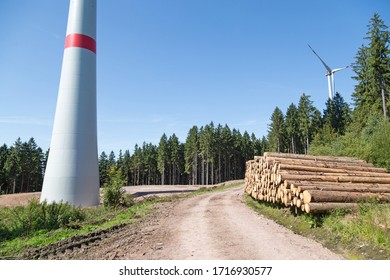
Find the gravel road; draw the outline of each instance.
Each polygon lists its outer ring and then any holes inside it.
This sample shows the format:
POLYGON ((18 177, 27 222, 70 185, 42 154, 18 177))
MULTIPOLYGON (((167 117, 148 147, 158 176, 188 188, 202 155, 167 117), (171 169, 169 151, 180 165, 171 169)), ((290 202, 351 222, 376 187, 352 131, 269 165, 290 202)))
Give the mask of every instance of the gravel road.
POLYGON ((161 204, 151 216, 136 225, 129 225, 88 246, 83 246, 62 255, 58 255, 54 258, 67 259, 140 259, 152 260, 167 259, 177 259, 184 260, 191 259, 210 260, 214 259, 227 260, 250 260, 257 259, 280 260, 289 260, 342 259, 342 257, 330 251, 317 242, 293 233, 293 232, 275 223, 256 214, 243 203, 243 185, 222 191, 209 193, 189 198, 161 204))

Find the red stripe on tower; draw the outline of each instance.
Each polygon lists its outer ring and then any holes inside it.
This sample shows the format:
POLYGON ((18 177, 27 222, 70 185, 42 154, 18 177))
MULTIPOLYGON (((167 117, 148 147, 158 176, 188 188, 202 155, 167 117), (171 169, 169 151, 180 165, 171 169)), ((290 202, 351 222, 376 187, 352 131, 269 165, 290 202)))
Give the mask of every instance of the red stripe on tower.
POLYGON ((76 47, 87 49, 95 53, 96 53, 96 40, 91 37, 81 34, 70 34, 66 36, 65 44, 65 48, 76 47))

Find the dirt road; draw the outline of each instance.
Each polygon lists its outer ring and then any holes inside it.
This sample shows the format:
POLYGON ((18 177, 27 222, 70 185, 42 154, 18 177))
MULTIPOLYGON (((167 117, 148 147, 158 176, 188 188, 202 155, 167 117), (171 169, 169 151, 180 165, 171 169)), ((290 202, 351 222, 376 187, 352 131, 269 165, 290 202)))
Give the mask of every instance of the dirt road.
POLYGON ((135 226, 128 226, 112 234, 91 246, 85 246, 62 255, 57 255, 56 258, 89 259, 195 259, 209 260, 214 259, 226 260, 231 259, 277 259, 341 259, 342 257, 333 253, 314 241, 298 235, 275 223, 256 214, 242 202, 243 192, 243 186, 223 190, 222 191, 205 194, 171 203, 165 203, 158 208, 151 217, 135 226))

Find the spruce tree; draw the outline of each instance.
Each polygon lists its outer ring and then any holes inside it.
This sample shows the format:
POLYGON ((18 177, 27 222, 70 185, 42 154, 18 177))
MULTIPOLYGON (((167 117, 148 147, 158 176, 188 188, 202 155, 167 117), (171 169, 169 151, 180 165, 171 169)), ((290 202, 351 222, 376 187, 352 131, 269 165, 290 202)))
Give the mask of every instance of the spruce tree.
POLYGON ((276 107, 271 117, 271 122, 268 129, 268 137, 269 147, 270 151, 280 152, 284 152, 285 150, 285 142, 286 144, 285 137, 286 133, 285 132, 285 125, 284 116, 281 110, 277 107, 276 107))
POLYGON ((297 148, 299 137, 298 116, 298 110, 294 103, 291 103, 287 110, 285 119, 286 131, 288 147, 288 152, 295 153, 297 152, 297 148))
POLYGON ((299 101, 297 116, 298 114, 298 127, 300 135, 300 140, 303 145, 303 149, 298 152, 307 154, 309 148, 309 144, 313 136, 313 129, 317 128, 313 125, 318 119, 318 110, 313 106, 313 102, 310 100, 310 96, 303 93, 299 101))
POLYGON ((166 169, 168 161, 169 154, 167 141, 167 137, 165 133, 164 133, 161 138, 159 144, 157 151, 158 151, 158 157, 157 161, 158 171, 160 172, 161 176, 161 183, 163 186, 166 182, 165 179, 166 173, 166 169))
POLYGON ((186 139, 185 146, 185 172, 190 175, 190 179, 192 184, 197 184, 198 159, 199 151, 199 139, 198 128, 197 126, 193 126, 189 131, 186 139))
POLYGON ((326 103, 326 107, 323 112, 323 123, 329 125, 333 130, 333 131, 339 135, 344 135, 346 128, 350 121, 351 117, 351 111, 348 104, 344 100, 342 96, 337 92, 332 100, 328 99, 326 103))
POLYGON ((375 112, 381 112, 386 117, 388 116, 389 104, 390 76, 390 61, 389 38, 389 32, 384 22, 376 12, 369 22, 367 35, 364 39, 368 40, 368 45, 360 48, 356 56, 356 61, 353 65, 353 71, 357 74, 353 78, 358 81, 353 94, 356 110, 356 115, 359 121, 366 122, 367 116, 375 112))

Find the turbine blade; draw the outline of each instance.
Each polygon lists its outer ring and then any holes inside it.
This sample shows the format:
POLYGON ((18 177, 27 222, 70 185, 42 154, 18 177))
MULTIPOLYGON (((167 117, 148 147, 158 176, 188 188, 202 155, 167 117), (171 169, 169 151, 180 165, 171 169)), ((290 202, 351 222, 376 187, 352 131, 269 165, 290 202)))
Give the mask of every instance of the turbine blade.
POLYGON ((320 57, 312 48, 308 43, 309 48, 313 51, 313 52, 319 59, 325 67, 329 73, 329 74, 332 73, 332 70, 320 57))
POLYGON ((332 71, 333 73, 339 71, 343 70, 347 68, 349 68, 349 66, 345 66, 345 67, 333 69, 332 71))

